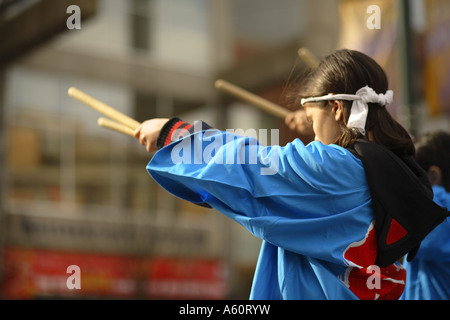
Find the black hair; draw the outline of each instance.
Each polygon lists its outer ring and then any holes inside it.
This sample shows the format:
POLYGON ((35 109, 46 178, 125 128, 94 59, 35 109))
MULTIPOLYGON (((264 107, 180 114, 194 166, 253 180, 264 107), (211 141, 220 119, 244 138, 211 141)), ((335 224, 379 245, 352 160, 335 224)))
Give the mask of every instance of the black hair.
MULTIPOLYGON (((384 71, 378 63, 370 57, 359 51, 344 49, 336 51, 322 59, 318 67, 304 78, 297 93, 302 98, 322 96, 332 93, 339 94, 354 94, 360 89, 366 86, 371 87, 375 92, 385 94, 388 89, 388 80, 384 71)), ((335 143, 345 148, 351 147, 358 138, 368 139, 387 148, 398 155, 415 155, 414 143, 406 129, 394 119, 386 108, 377 104, 369 103, 369 110, 365 129, 368 134, 364 137, 357 131, 346 126, 350 114, 352 101, 342 101, 344 120, 342 127, 342 134, 335 143)), ((327 104, 326 100, 323 105, 327 104)))

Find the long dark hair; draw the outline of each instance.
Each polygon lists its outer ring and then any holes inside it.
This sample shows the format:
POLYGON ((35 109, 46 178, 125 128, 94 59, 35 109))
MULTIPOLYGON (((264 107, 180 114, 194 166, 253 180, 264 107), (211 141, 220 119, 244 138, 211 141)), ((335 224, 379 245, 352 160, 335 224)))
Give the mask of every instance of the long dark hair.
MULTIPOLYGON (((370 86, 375 92, 385 94, 388 89, 388 80, 386 74, 377 62, 365 54, 354 50, 342 49, 334 52, 323 59, 317 68, 304 78, 300 85, 299 97, 302 98, 322 96, 330 93, 341 94, 354 94, 363 87, 370 86)), ((344 122, 342 126, 342 134, 335 143, 345 148, 351 147, 358 138, 365 138, 381 145, 399 155, 407 154, 413 156, 415 152, 414 143, 405 128, 394 119, 386 108, 374 103, 369 103, 369 111, 365 129, 368 134, 364 137, 357 131, 347 128, 346 124, 350 115, 352 101, 341 101, 344 115, 344 122)), ((325 106, 328 102, 324 101, 321 105, 325 106)))

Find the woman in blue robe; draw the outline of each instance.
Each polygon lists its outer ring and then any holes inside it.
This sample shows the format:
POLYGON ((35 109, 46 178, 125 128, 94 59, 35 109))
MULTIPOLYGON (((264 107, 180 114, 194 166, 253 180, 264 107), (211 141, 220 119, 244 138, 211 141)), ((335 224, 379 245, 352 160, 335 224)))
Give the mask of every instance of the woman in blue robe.
MULTIPOLYGON (((251 299, 398 299, 403 292, 406 276, 403 266, 394 261, 382 266, 377 265, 378 242, 372 198, 362 161, 349 150, 358 139, 369 140, 399 155, 414 156, 414 146, 407 131, 392 118, 385 107, 393 100, 385 73, 373 59, 357 51, 339 50, 322 60, 319 66, 305 80, 298 94, 316 136, 315 141, 305 146, 298 138, 285 146, 261 146, 255 138, 241 136, 213 129, 201 121, 191 125, 177 118, 147 120, 136 130, 135 135, 150 153, 157 150, 147 167, 149 174, 167 191, 185 200, 214 208, 243 226, 250 232, 263 240, 251 290, 251 299)), ((393 219, 387 237, 394 242, 403 237, 405 229, 393 219)))

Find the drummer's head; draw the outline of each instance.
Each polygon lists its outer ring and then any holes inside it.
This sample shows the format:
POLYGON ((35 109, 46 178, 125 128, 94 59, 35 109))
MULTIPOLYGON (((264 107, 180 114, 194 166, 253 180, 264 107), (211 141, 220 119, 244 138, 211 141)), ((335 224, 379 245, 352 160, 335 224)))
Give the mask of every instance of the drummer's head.
MULTIPOLYGON (((312 122, 314 131, 316 135, 316 139, 326 144, 334 143, 344 147, 352 146, 356 139, 361 138, 368 139, 380 144, 399 154, 414 154, 414 145, 407 131, 396 121, 392 117, 384 105, 376 103, 368 103, 369 110, 363 133, 347 126, 352 108, 352 101, 340 100, 321 101, 304 103, 307 116, 312 122)), ((358 51, 343 49, 336 51, 322 59, 318 67, 305 77, 301 84, 299 94, 301 98, 322 97, 331 94, 347 94, 354 95, 362 88, 369 86, 376 94, 385 94, 388 90, 388 80, 384 71, 378 63, 368 56, 358 51)))

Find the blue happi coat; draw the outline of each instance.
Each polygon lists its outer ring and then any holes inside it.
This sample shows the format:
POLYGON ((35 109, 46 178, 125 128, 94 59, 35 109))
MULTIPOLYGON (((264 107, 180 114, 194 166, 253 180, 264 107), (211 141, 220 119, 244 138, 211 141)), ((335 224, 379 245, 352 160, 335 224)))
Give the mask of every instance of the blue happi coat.
POLYGON ((155 154, 147 167, 149 174, 167 191, 185 200, 199 204, 207 204, 243 226, 250 232, 263 240, 251 292, 250 299, 375 299, 379 298, 398 299, 404 288, 404 269, 398 264, 381 269, 374 265, 377 249, 371 198, 362 162, 345 149, 336 145, 325 145, 319 142, 313 142, 305 146, 298 138, 285 146, 261 147, 255 139, 216 130, 198 132, 165 146, 155 154))
MULTIPOLYGON (((401 298, 403 300, 450 300, 450 222, 448 219, 433 230, 422 242, 419 250, 415 258, 410 262, 405 261, 404 265, 407 272, 407 280, 404 292, 401 298)), ((450 194, 441 186, 433 186, 434 200, 439 205, 450 209, 450 194)))

